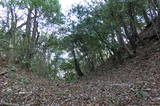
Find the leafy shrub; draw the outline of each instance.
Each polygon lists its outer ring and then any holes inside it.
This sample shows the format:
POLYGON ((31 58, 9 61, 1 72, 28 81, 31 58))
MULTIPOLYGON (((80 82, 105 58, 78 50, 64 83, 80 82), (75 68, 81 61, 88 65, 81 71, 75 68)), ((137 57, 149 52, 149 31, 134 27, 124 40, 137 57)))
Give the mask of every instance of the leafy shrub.
POLYGON ((77 80, 76 79, 76 73, 72 72, 67 72, 69 73, 66 73, 64 78, 65 80, 65 81, 69 82, 77 80))

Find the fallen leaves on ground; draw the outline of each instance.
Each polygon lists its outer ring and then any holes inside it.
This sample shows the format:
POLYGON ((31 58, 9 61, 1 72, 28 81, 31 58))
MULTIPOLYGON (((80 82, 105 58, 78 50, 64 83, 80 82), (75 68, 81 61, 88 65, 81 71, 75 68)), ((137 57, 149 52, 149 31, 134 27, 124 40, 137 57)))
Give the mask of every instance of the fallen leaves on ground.
POLYGON ((10 72, 1 76, 0 77, 0 104, 8 106, 17 105, 45 106, 104 106, 160 106, 160 52, 152 52, 147 54, 149 55, 138 56, 132 59, 128 60, 122 64, 108 69, 108 65, 104 65, 97 71, 104 70, 106 71, 102 74, 96 75, 92 75, 91 77, 86 79, 82 79, 78 81, 68 83, 66 82, 59 82, 59 83, 52 81, 52 82, 45 79, 37 76, 31 73, 29 73, 24 70, 19 70, 15 72, 10 72))

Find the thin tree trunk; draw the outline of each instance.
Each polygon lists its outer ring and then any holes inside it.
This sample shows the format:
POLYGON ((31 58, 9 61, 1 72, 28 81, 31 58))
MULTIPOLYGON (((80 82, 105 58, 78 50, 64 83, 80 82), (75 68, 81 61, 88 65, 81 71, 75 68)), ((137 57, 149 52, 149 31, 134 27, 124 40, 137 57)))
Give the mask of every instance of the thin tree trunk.
POLYGON ((122 33, 120 28, 118 28, 117 31, 118 37, 120 41, 119 41, 122 46, 124 47, 128 54, 128 55, 132 57, 134 55, 132 51, 130 50, 126 44, 123 39, 124 34, 122 33))
POLYGON ((30 46, 31 40, 30 36, 31 34, 31 18, 32 20, 31 16, 32 8, 28 9, 27 21, 26 24, 26 35, 25 40, 27 40, 27 44, 26 53, 26 57, 27 61, 26 59, 27 63, 26 66, 29 72, 30 69, 31 59, 31 52, 30 54, 31 50, 30 51, 31 47, 31 44, 30 46))
POLYGON ((84 40, 83 39, 79 39, 79 41, 75 43, 79 43, 77 44, 80 45, 81 48, 81 50, 84 54, 86 58, 85 58, 89 66, 91 71, 94 71, 95 69, 95 68, 92 56, 88 53, 88 48, 84 45, 81 45, 82 44, 84 43, 84 40))
POLYGON ((140 42, 140 40, 138 36, 137 30, 135 24, 135 17, 134 6, 133 8, 134 4, 133 6, 132 2, 129 2, 128 7, 128 12, 130 19, 130 25, 131 35, 132 33, 131 38, 131 42, 132 48, 134 53, 136 53, 136 49, 137 45, 136 46, 136 41, 138 38, 140 42))
POLYGON ((79 63, 76 57, 76 55, 73 47, 72 53, 74 60, 75 66, 75 70, 78 76, 82 77, 84 75, 81 70, 80 67, 79 63))
POLYGON ((36 39, 38 27, 37 16, 37 10, 35 7, 35 12, 33 20, 33 27, 31 40, 30 45, 30 53, 29 60, 31 60, 33 56, 33 52, 36 45, 36 39))
MULTIPOLYGON (((16 31, 17 19, 15 11, 13 7, 11 5, 9 8, 11 15, 11 26, 9 30, 8 29, 8 34, 10 37, 9 36, 11 45, 13 45, 10 50, 10 57, 9 62, 14 63, 15 61, 16 56, 16 52, 15 49, 12 49, 16 47, 16 31)), ((9 20, 8 21, 9 23, 9 20)))

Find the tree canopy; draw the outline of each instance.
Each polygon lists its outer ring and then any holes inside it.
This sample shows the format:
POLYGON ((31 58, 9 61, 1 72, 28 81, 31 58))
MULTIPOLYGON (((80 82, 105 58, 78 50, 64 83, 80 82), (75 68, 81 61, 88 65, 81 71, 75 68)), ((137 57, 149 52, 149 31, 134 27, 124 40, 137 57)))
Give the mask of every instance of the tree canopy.
POLYGON ((76 75, 80 76, 87 75, 91 72, 95 71, 97 66, 105 63, 109 59, 118 62, 122 62, 124 58, 136 56, 136 48, 138 43, 143 44, 143 41, 140 36, 141 31, 156 17, 160 14, 160 4, 159 0, 105 0, 103 1, 93 0, 85 5, 74 5, 72 9, 69 11, 67 16, 63 15, 61 11, 61 6, 58 0, 0 0, 0 6, 3 11, 4 15, 0 17, 0 56, 6 58, 10 63, 15 64, 20 64, 21 66, 26 68, 30 71, 36 72, 37 74, 42 75, 51 79, 57 79, 59 73, 64 73, 63 77, 67 79, 69 78, 74 79, 76 75))

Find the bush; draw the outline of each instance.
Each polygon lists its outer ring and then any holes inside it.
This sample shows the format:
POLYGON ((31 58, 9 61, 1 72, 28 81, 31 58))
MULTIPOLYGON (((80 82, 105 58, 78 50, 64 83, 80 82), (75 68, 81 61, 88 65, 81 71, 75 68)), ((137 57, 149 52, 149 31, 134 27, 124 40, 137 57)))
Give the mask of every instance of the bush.
POLYGON ((75 81, 77 79, 76 75, 77 74, 73 72, 69 72, 67 74, 66 72, 64 79, 66 79, 64 80, 68 82, 75 81))

